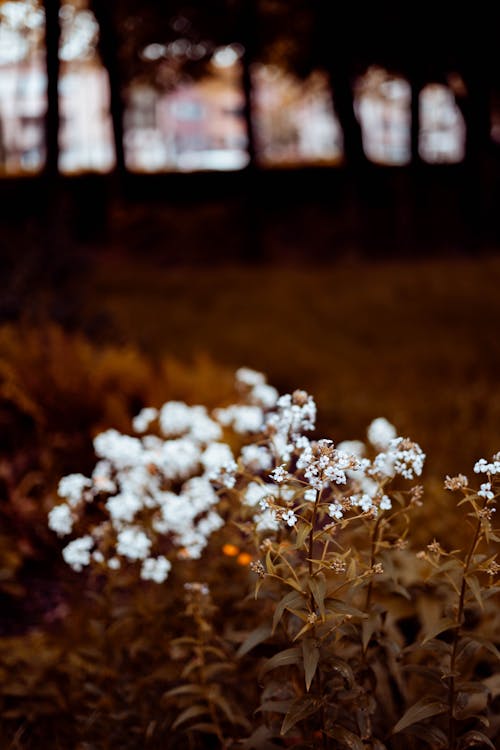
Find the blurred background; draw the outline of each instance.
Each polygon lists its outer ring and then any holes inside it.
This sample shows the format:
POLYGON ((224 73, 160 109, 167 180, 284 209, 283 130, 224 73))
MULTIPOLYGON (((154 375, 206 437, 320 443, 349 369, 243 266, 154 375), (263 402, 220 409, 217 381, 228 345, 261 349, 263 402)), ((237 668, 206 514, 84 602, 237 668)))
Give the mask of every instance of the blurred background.
MULTIPOLYGON (((500 76, 497 9, 483 7, 462 13, 449 3, 342 5, 321 0, 0 0, 0 320, 7 329, 2 355, 11 364, 14 339, 25 357, 34 331, 59 326, 60 335, 82 334, 94 346, 132 347, 154 362, 167 355, 187 364, 202 356, 231 370, 244 364, 264 370, 279 388, 305 387, 317 394, 326 425, 340 437, 359 437, 368 421, 382 413, 434 450, 444 473, 474 452, 498 449, 499 302, 500 260, 500 76), (469 436, 457 449, 457 432, 469 436)), ((46 383, 35 398, 56 390, 54 372, 47 366, 46 383)), ((51 350, 50 337, 40 344, 40 359, 64 356, 51 350)), ((19 362, 9 370, 12 382, 19 380, 19 362)), ((43 380, 40 361, 31 368, 43 380)), ((10 411, 3 430, 11 431, 10 411)))

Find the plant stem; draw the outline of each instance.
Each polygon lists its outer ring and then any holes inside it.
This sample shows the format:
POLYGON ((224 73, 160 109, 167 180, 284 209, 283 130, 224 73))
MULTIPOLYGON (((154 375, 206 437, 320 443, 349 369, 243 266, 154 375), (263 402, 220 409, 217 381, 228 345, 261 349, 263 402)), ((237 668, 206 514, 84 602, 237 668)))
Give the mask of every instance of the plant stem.
POLYGON ((317 494, 314 504, 312 515, 311 524, 311 529, 309 535, 309 549, 308 553, 309 561, 308 563, 309 567, 309 576, 312 577, 313 573, 313 562, 314 540, 314 535, 317 517, 317 513, 322 493, 321 489, 317 494))
MULTIPOLYGON (((370 569, 373 569, 375 564, 379 541, 379 532, 382 519, 382 514, 379 514, 373 527, 371 538, 370 551, 370 569)), ((365 610, 367 613, 371 605, 371 601, 373 590, 373 574, 369 581, 365 605, 365 610)))
POLYGON ((457 624, 455 628, 454 633, 450 663, 449 690, 448 698, 449 712, 448 737, 449 737, 449 750, 455 750, 456 744, 456 735, 455 728, 454 710, 456 695, 455 670, 459 639, 461 634, 461 627, 463 618, 466 587, 466 578, 472 558, 481 538, 482 520, 478 517, 474 535, 465 561, 462 576, 457 613, 457 624))

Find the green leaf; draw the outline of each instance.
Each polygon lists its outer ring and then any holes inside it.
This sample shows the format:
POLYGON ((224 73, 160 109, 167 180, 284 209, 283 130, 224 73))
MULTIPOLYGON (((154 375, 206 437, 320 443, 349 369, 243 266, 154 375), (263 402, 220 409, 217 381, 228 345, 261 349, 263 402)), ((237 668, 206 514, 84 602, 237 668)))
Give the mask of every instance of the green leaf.
POLYGON ((290 591, 277 603, 273 618, 272 633, 274 633, 279 622, 285 610, 289 608, 299 608, 304 602, 304 596, 295 591, 290 591))
POLYGON ((433 623, 427 632, 422 642, 422 646, 423 645, 440 634, 452 628, 458 627, 456 621, 450 618, 442 618, 433 623))
POLYGON ((446 704, 431 697, 426 696, 420 700, 408 709, 392 730, 392 734, 400 732, 410 726, 433 716, 444 713, 449 709, 446 704))
POLYGON ((472 730, 463 735, 458 742, 458 750, 466 750, 469 748, 482 748, 480 749, 488 748, 492 750, 495 750, 495 747, 491 740, 483 733, 476 730, 472 730))
POLYGON ((266 623, 259 626, 250 632, 237 651, 236 656, 239 658, 245 655, 255 647, 267 639, 272 634, 272 630, 269 624, 266 623))
POLYGON ((307 696, 295 700, 287 715, 285 716, 281 727, 280 734, 284 735, 296 724, 300 721, 315 713, 320 709, 322 702, 315 698, 307 696))
POLYGON ((304 663, 304 669, 306 689, 308 692, 309 690, 318 665, 320 653, 319 649, 315 640, 311 638, 304 638, 302 642, 302 648, 304 663))
POLYGON ((302 655, 300 647, 293 647, 284 650, 276 654, 267 661, 263 666, 260 672, 260 677, 272 670, 285 666, 296 664, 299 664, 302 660, 302 655))
POLYGON ((351 731, 340 725, 337 725, 325 731, 327 735, 351 750, 365 750, 365 746, 361 739, 351 731))
POLYGON ((182 724, 191 719, 209 713, 207 706, 196 704, 182 711, 172 725, 171 729, 174 730, 182 724))

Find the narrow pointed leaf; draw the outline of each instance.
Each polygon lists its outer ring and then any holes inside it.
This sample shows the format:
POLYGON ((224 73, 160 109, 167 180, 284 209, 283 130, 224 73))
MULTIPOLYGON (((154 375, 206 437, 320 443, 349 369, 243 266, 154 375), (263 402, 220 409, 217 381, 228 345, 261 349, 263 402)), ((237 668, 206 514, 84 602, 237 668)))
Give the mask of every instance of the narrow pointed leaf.
POLYGON ((291 591, 282 598, 276 606, 273 618, 272 633, 274 633, 279 622, 285 610, 291 607, 299 608, 304 602, 304 597, 296 591, 291 591))
POLYGON ((466 578, 467 583, 474 597, 478 603, 481 609, 484 609, 484 605, 482 597, 481 588, 478 580, 475 576, 469 575, 466 578))
POLYGON ((468 748, 480 748, 483 750, 486 748, 490 748, 491 750, 495 750, 495 746, 489 738, 483 733, 476 730, 472 730, 463 735, 459 740, 458 745, 458 750, 468 750, 468 748))
POLYGON ((285 735, 297 723, 318 711, 321 706, 321 702, 314 698, 307 696, 308 697, 301 698, 295 701, 287 715, 285 717, 280 732, 281 735, 285 735))
POLYGON ((422 645, 449 629, 458 627, 456 621, 450 618, 443 618, 438 620, 430 627, 425 636, 422 642, 422 645))
POLYGON ((325 600, 326 586, 324 578, 311 578, 308 583, 312 594, 321 616, 322 620, 326 619, 325 618, 325 600))
POLYGON ((241 657, 251 651, 256 646, 263 642, 270 636, 272 631, 269 624, 263 624, 251 631, 241 645, 236 654, 237 657, 241 657))
POLYGON ((352 732, 341 725, 337 725, 329 729, 325 732, 328 736, 335 740, 343 746, 349 748, 349 750, 365 750, 365 746, 362 740, 352 732))
POLYGON ((318 665, 320 653, 319 649, 314 639, 310 638, 304 638, 302 642, 302 648, 304 663, 304 669, 306 689, 308 692, 309 690, 318 665))
POLYGON ((396 724, 392 731, 393 734, 400 732, 410 726, 433 716, 444 713, 448 710, 448 706, 442 702, 432 698, 424 697, 407 710, 401 719, 396 724))
POLYGON ((175 721, 172 725, 172 729, 175 729, 185 722, 202 715, 207 715, 209 712, 207 707, 202 705, 194 705, 181 712, 175 721))
POLYGON ((274 669, 300 663, 302 656, 301 649, 298 647, 291 647, 293 648, 286 649, 276 654, 265 663, 261 670, 260 675, 261 676, 274 669))

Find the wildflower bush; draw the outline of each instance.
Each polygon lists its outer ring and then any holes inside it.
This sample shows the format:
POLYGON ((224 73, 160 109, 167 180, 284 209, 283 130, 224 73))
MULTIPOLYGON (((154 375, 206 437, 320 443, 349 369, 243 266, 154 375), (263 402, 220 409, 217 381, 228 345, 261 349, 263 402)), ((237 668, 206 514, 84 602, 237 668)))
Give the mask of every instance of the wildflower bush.
POLYGON ((453 502, 452 521, 462 528, 463 547, 454 545, 453 532, 439 540, 417 528, 428 499, 420 480, 426 459, 421 447, 381 417, 369 424, 366 441, 335 442, 315 435, 316 405, 311 395, 299 390, 282 396, 257 372, 243 368, 236 373, 237 399, 215 409, 170 400, 159 408, 143 407, 132 421, 133 435, 109 428, 93 439, 97 461, 90 473, 63 476, 47 523, 60 541, 66 563, 67 615, 50 628, 0 642, 5 679, 1 694, 4 740, 15 747, 143 748, 345 748, 382 750, 425 747, 457 750, 498 747, 500 741, 499 700, 500 693, 497 535, 494 527, 500 456, 474 462, 475 482, 460 474, 443 480, 453 502))

